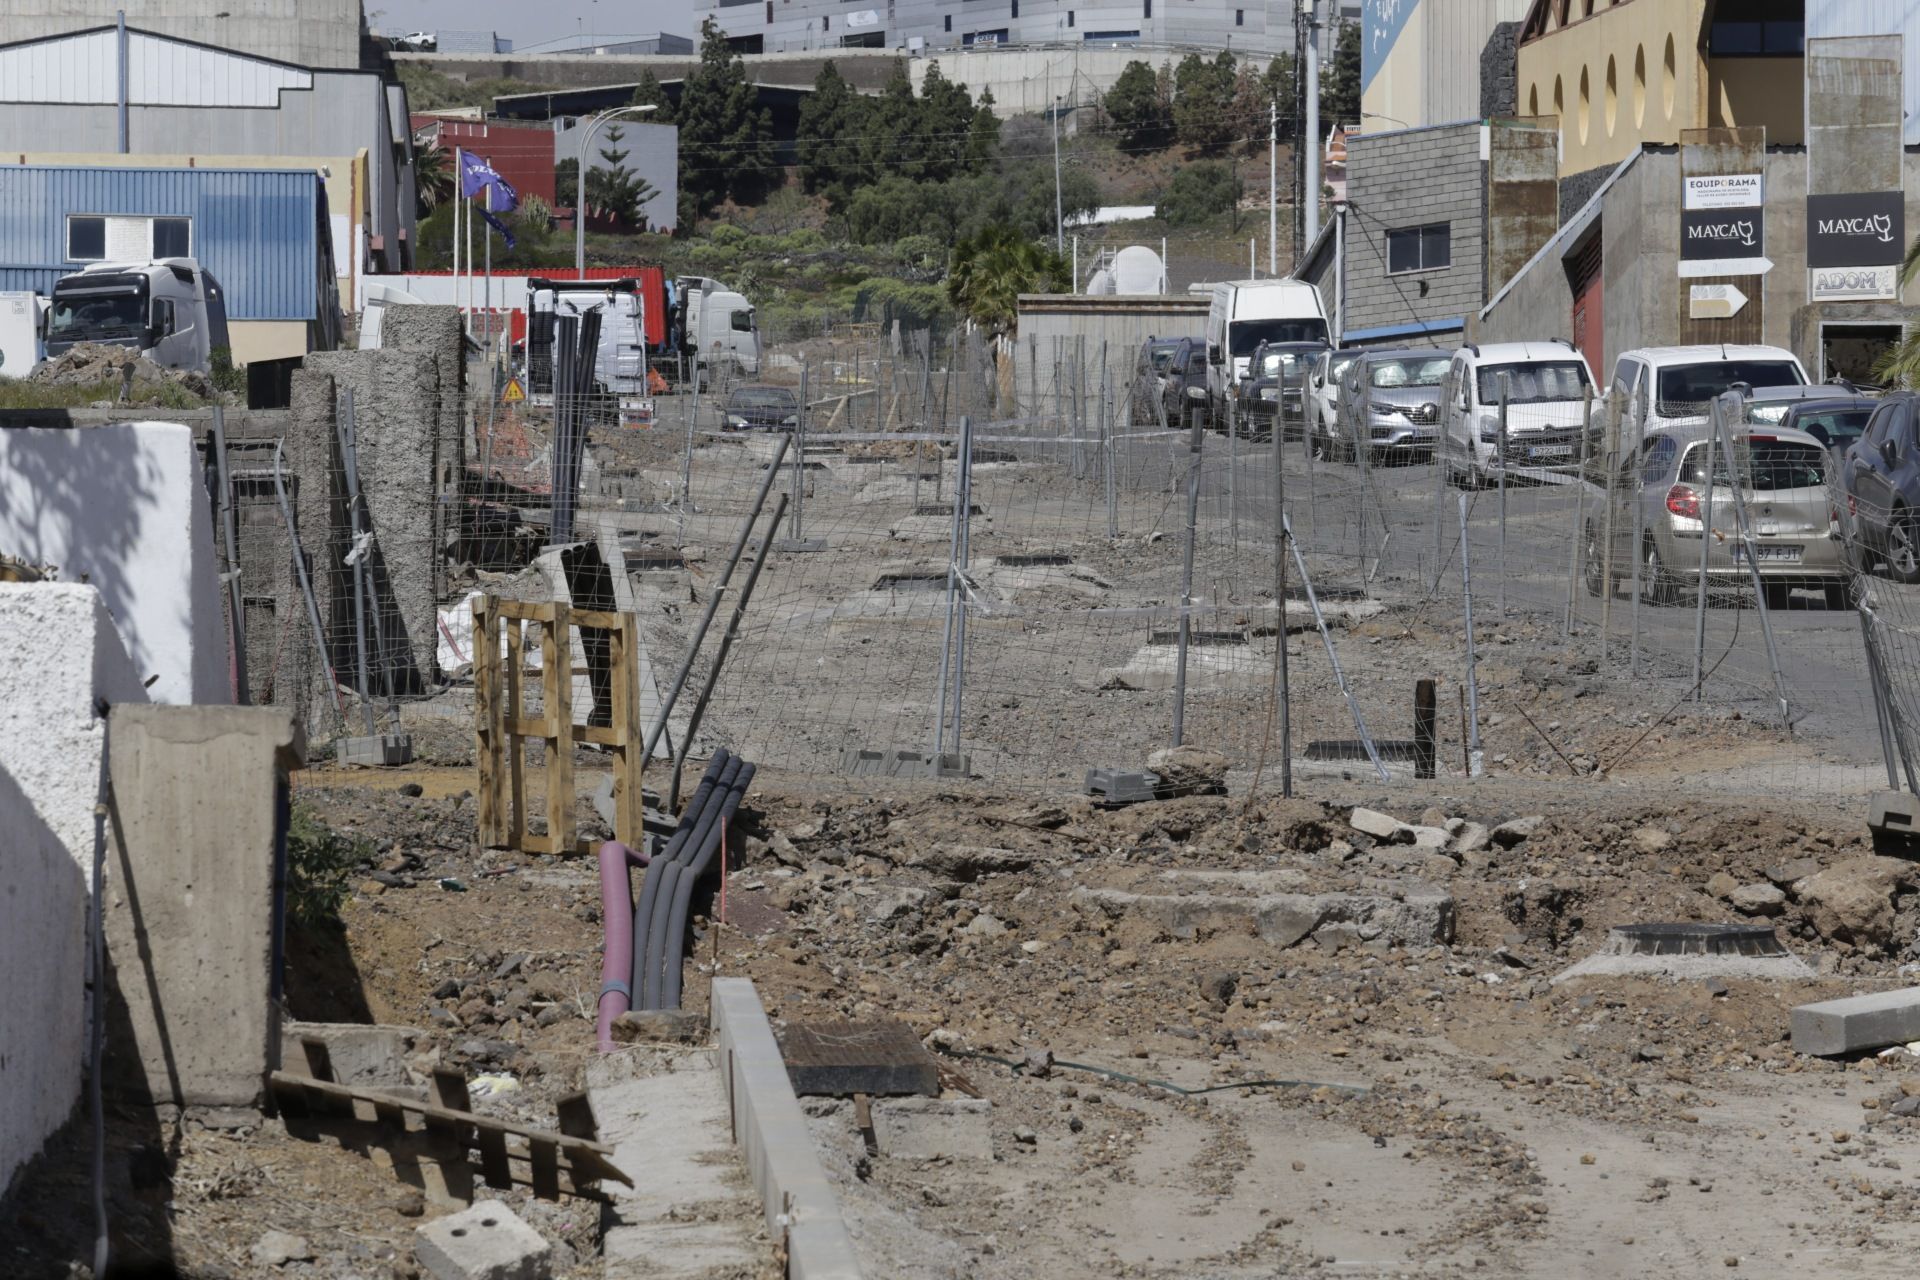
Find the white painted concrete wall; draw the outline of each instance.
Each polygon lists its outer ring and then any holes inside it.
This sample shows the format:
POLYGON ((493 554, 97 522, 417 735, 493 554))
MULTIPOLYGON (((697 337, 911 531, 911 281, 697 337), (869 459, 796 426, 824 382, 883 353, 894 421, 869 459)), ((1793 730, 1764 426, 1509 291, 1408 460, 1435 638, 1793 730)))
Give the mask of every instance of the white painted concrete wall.
POLYGON ((65 1119, 80 1095, 86 1039, 87 907, 96 837, 95 818, 106 724, 94 711, 96 699, 136 703, 148 700, 97 589, 81 584, 0 584, 0 634, 7 637, 7 661, 0 663, 0 991, 7 992, 7 1012, 0 1019, 0 1190, 65 1119))
POLYGON ((172 704, 230 704, 228 642, 216 566, 210 504, 191 430, 180 424, 145 422, 96 428, 0 430, 0 548, 34 562, 57 566, 59 580, 97 586, 141 681, 151 678, 150 700, 172 704))

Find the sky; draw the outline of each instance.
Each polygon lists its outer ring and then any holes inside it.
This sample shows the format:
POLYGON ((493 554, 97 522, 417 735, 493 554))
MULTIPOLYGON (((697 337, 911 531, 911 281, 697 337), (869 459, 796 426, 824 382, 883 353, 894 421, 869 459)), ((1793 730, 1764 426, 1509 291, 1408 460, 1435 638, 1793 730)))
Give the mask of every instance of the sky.
POLYGON ((491 30, 514 41, 516 51, 551 42, 575 43, 592 35, 607 41, 616 36, 636 36, 661 31, 693 38, 692 0, 422 0, 364 0, 369 25, 387 35, 436 30, 491 30))

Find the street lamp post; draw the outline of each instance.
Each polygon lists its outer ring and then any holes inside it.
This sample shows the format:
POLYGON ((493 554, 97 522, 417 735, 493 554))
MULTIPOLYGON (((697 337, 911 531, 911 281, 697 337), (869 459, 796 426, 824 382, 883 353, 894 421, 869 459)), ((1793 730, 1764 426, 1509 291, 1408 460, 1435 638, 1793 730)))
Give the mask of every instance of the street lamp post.
POLYGON ((653 104, 617 107, 601 113, 593 118, 585 129, 580 148, 577 165, 577 183, 575 213, 576 233, 576 277, 584 280, 584 235, 585 221, 584 186, 589 163, 590 148, 593 136, 603 124, 617 116, 651 113, 658 108, 653 104))

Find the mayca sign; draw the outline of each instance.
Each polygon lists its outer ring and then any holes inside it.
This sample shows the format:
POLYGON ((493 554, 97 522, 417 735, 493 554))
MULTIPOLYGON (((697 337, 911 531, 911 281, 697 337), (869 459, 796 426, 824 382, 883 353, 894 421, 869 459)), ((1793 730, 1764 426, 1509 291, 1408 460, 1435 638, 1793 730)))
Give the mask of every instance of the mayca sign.
POLYGON ((1808 197, 1807 221, 1809 282, 1811 300, 1890 299, 1896 297, 1898 268, 1906 247, 1903 192, 1871 192, 1808 197))

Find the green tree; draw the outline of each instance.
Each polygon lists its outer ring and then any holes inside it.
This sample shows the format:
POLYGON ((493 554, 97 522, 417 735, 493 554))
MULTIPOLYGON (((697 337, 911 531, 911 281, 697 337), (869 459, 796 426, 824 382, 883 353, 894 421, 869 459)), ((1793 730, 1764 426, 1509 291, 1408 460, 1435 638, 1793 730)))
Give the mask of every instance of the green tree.
POLYGON ((652 106, 656 109, 644 117, 650 123, 673 123, 673 105, 652 70, 645 69, 629 103, 634 106, 652 106))
POLYGON ((622 223, 637 224, 644 219, 643 206, 658 194, 657 188, 625 165, 629 152, 620 146, 624 139, 624 129, 616 124, 610 124, 605 131, 606 147, 598 153, 603 164, 592 167, 587 173, 586 196, 591 207, 610 213, 622 223))
POLYGON ((841 75, 834 61, 828 60, 816 78, 812 92, 801 105, 797 125, 796 152, 802 180, 808 192, 823 192, 838 201, 858 175, 858 140, 867 119, 866 100, 856 93, 841 75))
POLYGON ((989 166, 999 152, 1000 136, 1000 122, 994 111, 994 99, 990 90, 983 90, 980 100, 975 105, 968 131, 964 161, 967 171, 977 173, 989 166))
POLYGON ((956 244, 947 285, 949 298, 966 317, 996 339, 1014 334, 1017 321, 1017 298, 1024 293, 1059 291, 1071 287, 1070 270, 1064 260, 1008 226, 991 226, 956 244))
MULTIPOLYGON (((1900 341, 1893 345, 1873 367, 1872 375, 1887 386, 1910 389, 1920 386, 1920 322, 1909 322, 1900 341)), ((1907 250, 1899 275, 1900 283, 1903 289, 1920 273, 1920 237, 1916 237, 1907 250)))
POLYGON ((1330 128, 1334 123, 1358 123, 1361 112, 1361 35, 1359 23, 1348 22, 1342 26, 1330 66, 1322 80, 1320 101, 1323 126, 1330 128))
POLYGON ((1156 209, 1157 216, 1173 225, 1194 225, 1209 222, 1221 214, 1236 208, 1240 195, 1240 182, 1226 163, 1207 162, 1183 166, 1176 172, 1163 193, 1156 209))
MULTIPOLYGON (((707 212, 728 197, 748 203, 776 185, 779 171, 773 159, 770 113, 758 107, 755 88, 748 82, 744 65, 712 18, 703 22, 700 66, 687 77, 676 116, 682 160, 682 189, 694 211, 707 212)), ((682 226, 690 230, 690 220, 682 214, 682 226)))
POLYGON ((859 180, 868 183, 888 174, 918 179, 923 170, 919 121, 920 106, 903 65, 897 68, 877 98, 869 100, 865 126, 860 139, 861 169, 859 180))
POLYGON ((936 60, 930 63, 922 82, 916 118, 916 142, 922 161, 923 176, 944 181, 967 169, 972 122, 977 109, 966 86, 946 79, 936 60))
POLYGON ((923 234, 947 238, 952 232, 953 192, 948 184, 916 182, 899 174, 889 174, 874 182, 860 184, 853 190, 844 210, 847 238, 857 244, 890 244, 910 235, 923 234))
POLYGON ((1298 109, 1298 80, 1292 54, 1283 54, 1273 58, 1261 79, 1261 102, 1277 104, 1280 137, 1284 140, 1295 138, 1299 132, 1298 109))
POLYGON ((1184 57, 1175 72, 1174 126, 1179 142, 1204 153, 1216 153, 1226 148, 1236 135, 1232 114, 1236 74, 1236 65, 1232 54, 1224 51, 1210 61, 1195 53, 1184 57))
POLYGON ((425 216, 452 201, 454 192, 453 153, 435 143, 415 150, 416 212, 418 216, 425 216))
POLYGON ((1170 142, 1172 121, 1170 106, 1162 94, 1160 81, 1151 67, 1144 61, 1131 61, 1102 98, 1102 108, 1118 133, 1122 150, 1134 152, 1163 149, 1170 142))

